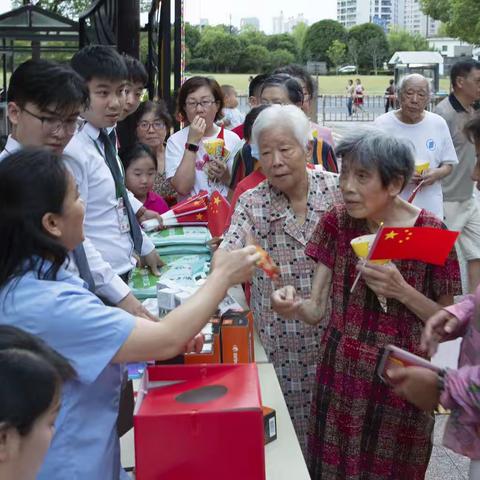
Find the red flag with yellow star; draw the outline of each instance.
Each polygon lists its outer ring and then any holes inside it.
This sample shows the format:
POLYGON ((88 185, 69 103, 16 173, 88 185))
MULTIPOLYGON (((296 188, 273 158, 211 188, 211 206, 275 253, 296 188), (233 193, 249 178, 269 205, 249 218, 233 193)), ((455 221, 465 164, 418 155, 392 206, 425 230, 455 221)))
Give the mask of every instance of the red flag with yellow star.
POLYGON ((212 236, 215 237, 221 237, 225 231, 230 207, 228 202, 218 191, 214 191, 210 198, 208 206, 208 227, 212 236))
POLYGON ((383 227, 370 258, 372 260, 388 259, 395 260, 418 260, 427 263, 439 265, 443 265, 452 249, 459 234, 459 232, 429 227, 411 227, 407 228, 383 227))

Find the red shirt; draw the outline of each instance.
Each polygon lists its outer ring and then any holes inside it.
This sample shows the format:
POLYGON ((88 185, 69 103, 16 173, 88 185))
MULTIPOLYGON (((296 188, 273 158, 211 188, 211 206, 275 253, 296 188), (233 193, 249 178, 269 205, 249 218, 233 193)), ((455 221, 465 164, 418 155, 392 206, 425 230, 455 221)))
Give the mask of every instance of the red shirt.
POLYGON ((236 203, 239 197, 245 192, 255 187, 264 180, 267 178, 263 173, 261 169, 257 169, 242 180, 238 183, 233 193, 232 199, 231 199, 229 215, 226 222, 226 229, 230 226, 231 219, 234 211, 236 203))
POLYGON ((242 139, 244 138, 244 124, 241 124, 239 125, 231 130, 231 131, 235 133, 242 139))

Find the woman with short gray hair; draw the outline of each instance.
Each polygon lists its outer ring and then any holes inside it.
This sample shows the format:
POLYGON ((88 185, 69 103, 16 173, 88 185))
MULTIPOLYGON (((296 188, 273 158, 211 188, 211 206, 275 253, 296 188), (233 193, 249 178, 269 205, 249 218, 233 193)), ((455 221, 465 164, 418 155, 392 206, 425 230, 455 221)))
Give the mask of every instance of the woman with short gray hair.
MULTIPOLYGON (((259 113, 253 127, 254 154, 258 159, 266 179, 256 187, 242 194, 238 199, 229 230, 225 235, 221 248, 232 250, 238 245, 246 245, 249 237, 269 253, 280 269, 279 285, 293 285, 306 296, 310 293, 315 262, 304 255, 304 249, 314 230, 318 220, 327 209, 340 199, 337 175, 320 170, 306 169, 311 147, 309 120, 299 108, 292 105, 273 105, 259 113)), ((287 319, 277 315, 271 308, 270 298, 274 284, 264 271, 257 269, 252 280, 250 305, 258 332, 270 362, 274 365, 302 450, 306 453, 308 423, 322 328, 318 326, 308 326, 296 318, 287 319)))
POLYGON ((376 233, 382 224, 387 227, 424 227, 445 228, 433 214, 407 203, 399 195, 413 173, 414 162, 409 142, 394 138, 376 128, 366 128, 349 134, 336 149, 342 157, 340 187, 344 203, 333 207, 323 215, 305 251, 317 264, 310 295, 297 291, 294 286, 285 286, 275 291, 272 297, 272 307, 284 318, 297 317, 315 326, 326 317, 327 301, 331 299, 332 309, 320 347, 316 381, 316 396, 312 408, 309 448, 309 465, 312 479, 423 479, 430 458, 433 417, 398 397, 377 376, 377 366, 384 347, 389 343, 424 357, 420 342, 424 322, 434 313, 450 303, 461 290, 458 265, 454 250, 443 267, 416 261, 397 261, 385 264, 359 263, 350 243, 356 237, 376 233), (351 289, 358 271, 362 278, 351 293, 351 289))

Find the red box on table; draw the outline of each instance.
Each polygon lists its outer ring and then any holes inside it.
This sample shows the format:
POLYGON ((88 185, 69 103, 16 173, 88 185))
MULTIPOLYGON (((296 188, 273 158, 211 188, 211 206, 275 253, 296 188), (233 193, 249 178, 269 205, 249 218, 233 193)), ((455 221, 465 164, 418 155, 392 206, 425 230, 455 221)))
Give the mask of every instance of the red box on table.
POLYGON ((137 396, 134 420, 136 475, 137 480, 205 480, 218 479, 241 480, 265 480, 264 435, 260 390, 256 363, 237 365, 192 365, 152 366, 147 369, 137 396))

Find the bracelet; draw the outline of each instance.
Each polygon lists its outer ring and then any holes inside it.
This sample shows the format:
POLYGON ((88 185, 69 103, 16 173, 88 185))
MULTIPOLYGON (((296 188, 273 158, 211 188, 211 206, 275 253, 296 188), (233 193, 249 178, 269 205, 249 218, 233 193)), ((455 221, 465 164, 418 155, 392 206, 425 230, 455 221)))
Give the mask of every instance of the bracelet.
POLYGON ((195 153, 196 152, 199 150, 199 146, 197 144, 189 143, 187 142, 185 145, 185 149, 187 150, 195 153))
POLYGON ((445 369, 443 369, 439 371, 437 377, 437 387, 439 395, 440 395, 443 393, 445 386, 445 379, 447 374, 447 370, 445 369))

